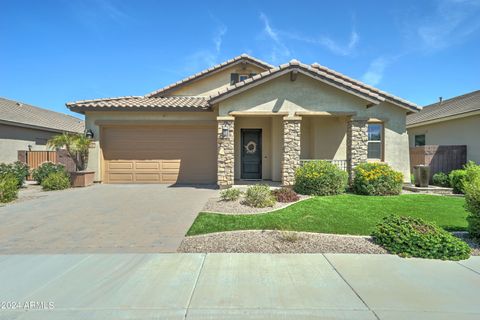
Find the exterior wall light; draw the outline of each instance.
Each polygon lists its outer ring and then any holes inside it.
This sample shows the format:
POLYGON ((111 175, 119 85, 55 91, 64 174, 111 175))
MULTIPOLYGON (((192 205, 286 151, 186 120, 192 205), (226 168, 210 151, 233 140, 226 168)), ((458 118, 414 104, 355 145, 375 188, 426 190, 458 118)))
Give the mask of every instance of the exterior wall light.
POLYGON ((229 137, 229 126, 226 124, 225 123, 222 127, 222 133, 221 135, 223 139, 225 139, 229 137))
POLYGON ((91 129, 87 129, 85 132, 85 136, 90 139, 93 139, 94 135, 93 131, 91 129))

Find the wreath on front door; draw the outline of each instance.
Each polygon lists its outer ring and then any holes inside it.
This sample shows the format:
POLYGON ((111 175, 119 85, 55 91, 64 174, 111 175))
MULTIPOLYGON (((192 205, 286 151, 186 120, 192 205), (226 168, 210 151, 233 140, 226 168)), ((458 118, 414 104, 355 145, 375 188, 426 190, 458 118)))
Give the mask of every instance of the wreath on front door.
POLYGON ((253 154, 255 153, 257 149, 257 144, 253 141, 249 141, 244 147, 247 154, 253 154))

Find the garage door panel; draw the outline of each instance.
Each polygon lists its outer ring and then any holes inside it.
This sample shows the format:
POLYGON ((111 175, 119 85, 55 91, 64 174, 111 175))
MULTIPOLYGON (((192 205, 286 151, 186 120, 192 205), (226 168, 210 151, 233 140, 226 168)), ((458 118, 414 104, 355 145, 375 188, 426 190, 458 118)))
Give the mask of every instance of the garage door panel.
POLYGON ((104 181, 110 183, 216 183, 216 127, 158 126, 152 126, 136 127, 128 126, 120 127, 103 127, 101 143, 104 159, 104 181))
POLYGON ((133 162, 125 162, 120 161, 116 162, 109 162, 108 165, 108 169, 111 170, 129 170, 133 169, 134 165, 133 162))
POLYGON ((135 181, 140 183, 143 182, 156 182, 160 181, 161 177, 161 174, 159 173, 135 173, 135 181))
POLYGON ((135 169, 138 170, 159 170, 161 165, 160 166, 160 161, 146 161, 142 162, 138 161, 135 161, 135 169))
POLYGON ((133 173, 118 173, 110 172, 108 176, 109 181, 107 182, 112 183, 133 183, 134 181, 134 177, 133 173))

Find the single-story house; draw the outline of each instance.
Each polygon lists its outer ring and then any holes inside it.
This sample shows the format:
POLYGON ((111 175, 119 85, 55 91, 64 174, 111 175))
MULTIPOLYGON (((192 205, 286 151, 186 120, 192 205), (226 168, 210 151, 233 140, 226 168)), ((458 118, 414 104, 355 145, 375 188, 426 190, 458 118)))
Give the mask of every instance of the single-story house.
POLYGON ((414 147, 426 145, 467 145, 467 161, 473 161, 480 164, 480 90, 446 100, 440 99, 436 103, 423 107, 420 112, 407 116, 407 127, 410 147, 414 147))
POLYGON ((72 102, 66 104, 69 109, 85 115, 87 129, 94 133, 95 148, 91 149, 89 168, 96 172, 96 180, 106 183, 217 183, 221 188, 231 186, 237 180, 269 180, 291 185, 294 181, 294 171, 302 162, 315 159, 329 160, 350 172, 359 163, 369 161, 384 161, 403 173, 407 181, 410 177, 409 170, 408 136, 406 129, 406 115, 419 111, 415 104, 362 83, 318 64, 307 65, 295 60, 277 67, 244 54, 143 96, 130 96, 72 102))
POLYGON ((15 101, 0 97, 0 163, 9 163, 18 160, 17 151, 22 150, 43 151, 48 149, 46 143, 53 136, 63 132, 79 133, 83 133, 84 129, 84 121, 75 117, 61 113, 37 107, 21 102, 15 101))

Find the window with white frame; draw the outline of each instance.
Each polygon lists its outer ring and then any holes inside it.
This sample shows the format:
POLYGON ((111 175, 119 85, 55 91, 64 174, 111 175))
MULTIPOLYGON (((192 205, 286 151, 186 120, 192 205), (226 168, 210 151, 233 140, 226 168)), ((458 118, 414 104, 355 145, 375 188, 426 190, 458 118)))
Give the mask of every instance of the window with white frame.
POLYGON ((249 75, 245 74, 240 74, 239 77, 239 81, 243 81, 249 78, 249 75))
POLYGON ((368 123, 368 144, 367 155, 368 159, 382 159, 382 151, 383 129, 383 125, 379 123, 368 123))

